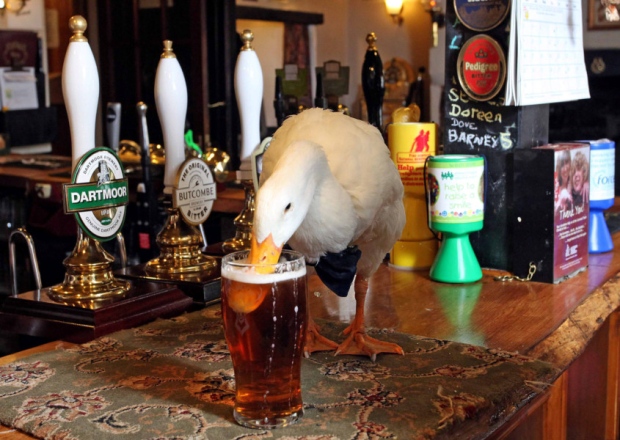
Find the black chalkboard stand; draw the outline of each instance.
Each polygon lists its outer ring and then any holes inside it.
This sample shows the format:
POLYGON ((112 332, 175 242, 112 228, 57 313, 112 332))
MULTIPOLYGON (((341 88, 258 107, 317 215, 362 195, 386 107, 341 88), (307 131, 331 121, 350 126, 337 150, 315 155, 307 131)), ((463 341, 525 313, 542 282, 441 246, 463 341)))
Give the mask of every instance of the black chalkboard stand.
POLYGON ((457 68, 459 52, 465 42, 479 34, 486 34, 498 42, 506 55, 509 43, 509 14, 498 26, 484 32, 478 32, 465 27, 457 17, 453 2, 447 2, 446 19, 446 57, 443 126, 444 154, 475 154, 485 156, 487 164, 484 228, 470 235, 472 245, 482 267, 513 271, 513 238, 512 228, 513 172, 513 154, 515 149, 530 148, 548 143, 549 123, 549 105, 519 106, 504 106, 505 85, 490 101, 479 101, 469 97, 459 83, 457 68))

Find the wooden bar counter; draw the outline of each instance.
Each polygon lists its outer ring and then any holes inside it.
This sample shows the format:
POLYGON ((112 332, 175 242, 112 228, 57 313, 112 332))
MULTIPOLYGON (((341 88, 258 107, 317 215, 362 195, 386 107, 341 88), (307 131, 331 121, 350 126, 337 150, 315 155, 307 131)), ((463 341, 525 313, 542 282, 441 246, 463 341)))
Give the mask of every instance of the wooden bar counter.
MULTIPOLYGON (((497 281, 495 277, 506 273, 487 269, 481 282, 465 285, 449 285, 430 281, 427 271, 403 271, 382 265, 372 279, 366 305, 366 326, 423 336, 485 346, 520 353, 552 363, 563 372, 552 386, 541 384, 546 391, 509 418, 498 413, 499 422, 495 427, 481 426, 476 430, 453 438, 531 439, 618 439, 620 356, 620 252, 590 255, 588 269, 559 284, 512 281, 497 281)), ((314 318, 348 322, 354 317, 355 303, 353 296, 339 298, 325 287, 312 273, 309 282, 309 299, 314 318)), ((1 358, 0 364, 9 363, 26 355, 53 349, 64 342, 53 342, 31 350, 1 358)), ((7 428, 0 428, 0 436, 4 439, 30 438, 7 428)), ((614 235, 615 250, 620 248, 620 232, 614 235)))

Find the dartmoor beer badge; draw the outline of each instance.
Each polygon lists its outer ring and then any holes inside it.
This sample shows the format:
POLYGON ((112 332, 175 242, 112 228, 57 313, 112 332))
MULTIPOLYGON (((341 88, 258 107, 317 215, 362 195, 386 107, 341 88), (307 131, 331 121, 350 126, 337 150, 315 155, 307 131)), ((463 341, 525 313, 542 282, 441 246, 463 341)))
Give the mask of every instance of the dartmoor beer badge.
POLYGON ((460 84, 464 92, 471 98, 480 101, 488 101, 497 95, 504 83, 506 75, 506 63, 504 54, 499 44, 492 38, 484 34, 480 34, 469 39, 463 46, 460 51, 457 63, 457 71, 460 84))
POLYGON ((211 172, 207 164, 202 160, 195 157, 184 162, 180 167, 177 176, 177 182, 173 192, 173 207, 178 209, 182 217, 188 224, 196 226, 203 223, 210 215, 213 203, 216 198, 216 186, 211 172))
POLYGON ((91 150, 83 156, 73 172, 72 183, 63 185, 64 193, 64 207, 65 213, 74 213, 80 226, 89 236, 99 241, 107 241, 113 239, 123 226, 126 211, 125 206, 128 202, 128 183, 124 173, 124 169, 117 155, 110 148, 100 147, 91 150))

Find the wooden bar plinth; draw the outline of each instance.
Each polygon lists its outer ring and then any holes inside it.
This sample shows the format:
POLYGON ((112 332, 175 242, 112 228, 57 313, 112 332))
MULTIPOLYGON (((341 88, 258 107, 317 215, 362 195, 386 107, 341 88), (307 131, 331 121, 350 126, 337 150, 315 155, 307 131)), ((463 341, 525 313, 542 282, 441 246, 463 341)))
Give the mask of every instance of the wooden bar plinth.
POLYGON ((111 298, 101 302, 67 303, 56 302, 49 297, 49 288, 27 292, 6 298, 0 308, 0 328, 6 331, 49 339, 60 339, 72 342, 85 342, 109 333, 143 324, 160 317, 168 317, 177 315, 188 309, 192 304, 192 299, 174 286, 149 282, 134 282, 125 297, 111 298))
POLYGON ((218 265, 211 270, 200 272, 193 274, 165 275, 149 273, 145 270, 146 264, 142 264, 121 269, 114 273, 117 277, 135 281, 145 281, 159 283, 163 285, 174 285, 186 295, 194 301, 205 305, 219 300, 221 287, 220 276, 220 260, 216 259, 218 265))

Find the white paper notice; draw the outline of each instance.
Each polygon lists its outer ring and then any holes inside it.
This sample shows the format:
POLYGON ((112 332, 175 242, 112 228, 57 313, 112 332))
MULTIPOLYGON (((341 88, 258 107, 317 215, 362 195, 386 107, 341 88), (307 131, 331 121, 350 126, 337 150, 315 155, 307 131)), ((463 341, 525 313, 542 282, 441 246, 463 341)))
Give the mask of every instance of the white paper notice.
POLYGON ((36 78, 34 74, 34 68, 25 68, 22 70, 16 71, 9 68, 4 68, 0 70, 0 79, 1 105, 3 109, 12 110, 34 109, 39 108, 36 85, 36 78))
POLYGON ((509 50, 509 57, 513 57, 513 70, 509 70, 506 91, 506 105, 529 105, 586 99, 590 97, 584 58, 582 24, 582 9, 580 0, 514 0, 512 12, 512 32, 509 50))

